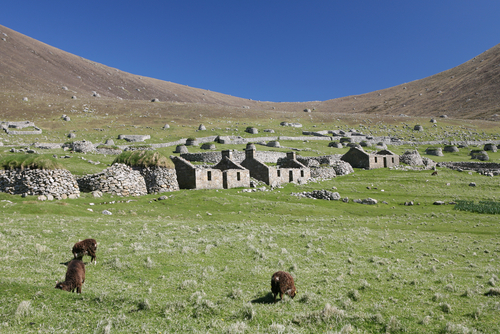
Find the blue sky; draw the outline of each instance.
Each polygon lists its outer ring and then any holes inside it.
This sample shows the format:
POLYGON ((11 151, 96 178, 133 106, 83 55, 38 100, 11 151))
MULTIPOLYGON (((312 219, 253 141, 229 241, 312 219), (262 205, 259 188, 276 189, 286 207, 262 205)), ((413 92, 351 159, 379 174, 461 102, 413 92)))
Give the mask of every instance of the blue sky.
POLYGON ((0 13, 0 24, 60 49, 127 72, 250 99, 266 101, 301 101, 324 100, 382 89, 429 76, 456 66, 500 43, 500 0, 424 0, 418 1, 354 0, 348 1, 326 0, 248 0, 112 1, 107 0, 67 1, 20 0, 3 2, 0 13))

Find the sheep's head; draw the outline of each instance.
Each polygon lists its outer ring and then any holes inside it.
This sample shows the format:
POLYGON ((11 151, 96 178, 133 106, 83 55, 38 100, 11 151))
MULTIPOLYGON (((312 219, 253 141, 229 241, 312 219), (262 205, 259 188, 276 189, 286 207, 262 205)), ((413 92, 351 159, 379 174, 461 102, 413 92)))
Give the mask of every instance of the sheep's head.
POLYGON ((285 293, 286 294, 292 298, 293 299, 297 293, 295 288, 290 288, 292 289, 288 289, 285 293))
POLYGON ((58 289, 60 289, 64 291, 70 291, 69 286, 68 286, 63 282, 57 282, 56 280, 56 284, 55 288, 58 289))

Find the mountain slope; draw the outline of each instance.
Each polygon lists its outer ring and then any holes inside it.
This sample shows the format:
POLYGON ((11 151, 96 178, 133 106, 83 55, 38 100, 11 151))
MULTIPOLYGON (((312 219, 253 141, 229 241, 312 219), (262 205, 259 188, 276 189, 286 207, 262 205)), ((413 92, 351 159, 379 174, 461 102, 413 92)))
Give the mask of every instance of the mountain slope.
POLYGON ((451 69, 429 77, 371 93, 326 101, 321 106, 322 110, 334 109, 340 112, 355 112, 397 115, 402 114, 414 116, 436 116, 445 115, 456 118, 467 119, 490 118, 495 114, 500 114, 500 44, 465 63, 451 69))
POLYGON ((104 98, 111 98, 127 100, 145 100, 158 99, 162 101, 170 101, 200 103, 208 103, 224 105, 240 105, 248 100, 159 80, 127 73, 80 57, 50 46, 0 25, 0 81, 0 90, 6 92, 49 94, 83 97, 91 97, 95 92, 104 98))
POLYGON ((27 96, 31 100, 57 100, 61 103, 71 103, 72 97, 105 105, 109 100, 124 104, 122 109, 126 107, 127 101, 150 101, 155 98, 163 102, 187 103, 204 109, 225 106, 247 109, 244 116, 251 118, 253 113, 260 110, 299 111, 306 109, 312 109, 314 113, 343 114, 364 113, 380 115, 436 116, 445 115, 455 118, 466 119, 482 119, 497 120, 500 113, 500 44, 465 63, 451 69, 426 78, 365 94, 340 98, 321 102, 281 103, 255 101, 127 73, 80 57, 50 46, 0 25, 0 107, 7 107, 10 112, 30 112, 29 107, 23 104, 21 97, 27 96))

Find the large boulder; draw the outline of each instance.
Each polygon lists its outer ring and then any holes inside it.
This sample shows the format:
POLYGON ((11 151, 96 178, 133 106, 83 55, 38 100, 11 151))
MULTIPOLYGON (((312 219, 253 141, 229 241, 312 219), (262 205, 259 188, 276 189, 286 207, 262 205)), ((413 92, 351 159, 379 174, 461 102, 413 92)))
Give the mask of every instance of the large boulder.
POLYGON ((95 151, 95 148, 91 141, 81 140, 83 141, 74 141, 72 144, 72 149, 74 152, 87 153, 95 151))
POLYGON ((423 166, 424 164, 422 158, 417 150, 412 150, 414 151, 407 151, 400 155, 400 163, 403 163, 412 166, 423 166))

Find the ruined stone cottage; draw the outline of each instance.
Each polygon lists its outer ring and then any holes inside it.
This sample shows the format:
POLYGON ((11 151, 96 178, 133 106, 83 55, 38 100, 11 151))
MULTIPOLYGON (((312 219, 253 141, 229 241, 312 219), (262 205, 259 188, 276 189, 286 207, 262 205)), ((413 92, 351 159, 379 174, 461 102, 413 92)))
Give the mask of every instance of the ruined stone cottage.
POLYGON ((194 165, 182 157, 171 156, 172 161, 174 162, 179 186, 182 189, 228 189, 238 187, 250 187, 250 174, 249 170, 232 161, 232 151, 226 150, 222 152, 222 158, 219 163, 210 168, 203 167, 194 165))
POLYGON ((361 148, 353 147, 341 157, 341 160, 348 162, 352 167, 357 168, 375 169, 376 168, 387 168, 399 165, 399 156, 388 150, 382 150, 376 153, 368 153, 361 148))
POLYGON ((288 152, 286 158, 280 159, 279 168, 268 166, 256 158, 256 151, 254 147, 246 148, 245 154, 246 154, 245 158, 240 165, 246 168, 250 171, 250 176, 269 185, 275 186, 284 183, 294 182, 299 183, 305 183, 310 177, 310 169, 298 161, 297 162, 295 152, 288 152))

